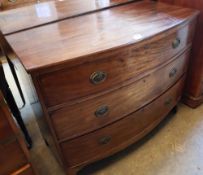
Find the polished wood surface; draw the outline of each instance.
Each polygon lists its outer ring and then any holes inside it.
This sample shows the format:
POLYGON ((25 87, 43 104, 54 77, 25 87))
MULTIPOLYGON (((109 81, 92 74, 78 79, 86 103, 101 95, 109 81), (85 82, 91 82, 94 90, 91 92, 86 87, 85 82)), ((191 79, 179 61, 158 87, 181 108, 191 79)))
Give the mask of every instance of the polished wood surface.
MULTIPOLYGON (((87 13, 93 12, 118 5, 126 3, 128 3, 134 0, 84 0, 74 0, 56 1, 52 1, 40 3, 33 0, 28 0, 26 1, 31 1, 32 3, 36 2, 35 3, 34 5, 29 5, 28 6, 26 2, 23 3, 27 6, 21 8, 11 9, 13 10, 2 11, 0 14, 0 29, 4 35, 7 34, 19 31, 19 30, 23 30, 45 24, 71 17, 78 16, 87 13)), ((18 1, 14 3, 10 3, 10 4, 14 4, 13 6, 17 3, 21 1, 22 4, 22 0, 16 0, 18 1)))
POLYGON ((113 52, 97 55, 98 60, 86 63, 75 67, 65 68, 45 74, 41 75, 39 81, 41 90, 43 91, 44 100, 46 101, 46 106, 49 107, 56 105, 73 101, 79 98, 84 97, 113 88, 119 85, 119 84, 135 77, 166 62, 174 56, 192 43, 192 38, 194 25, 195 24, 191 23, 178 30, 170 30, 162 36, 158 37, 154 40, 150 41, 138 48, 136 44, 129 47, 122 48, 113 52), (93 73, 99 71, 105 72, 107 77, 106 80, 99 84, 95 84, 90 81, 90 78, 93 73), (177 38, 180 39, 180 43, 177 48, 173 48, 172 44, 177 38), (143 65, 138 69, 134 69, 141 64, 143 65), (163 36, 167 34, 167 37, 163 36), (187 32, 189 28, 189 32, 187 32), (81 90, 81 86, 83 87, 81 90))
POLYGON ((194 41, 192 50, 190 67, 189 68, 189 72, 186 85, 184 97, 184 102, 191 107, 196 107, 200 105, 203 101, 203 31, 203 1, 201 0, 160 0, 160 1, 185 7, 188 7, 196 9, 200 11, 200 14, 197 21, 197 25, 195 33, 194 41))
POLYGON ((186 70, 195 26, 195 22, 198 12, 187 8, 172 6, 162 3, 143 1, 144 2, 131 3, 60 21, 50 24, 4 36, 5 52, 13 50, 25 68, 31 75, 45 116, 38 117, 48 129, 54 144, 50 144, 44 131, 43 125, 41 125, 42 133, 48 144, 55 148, 68 175, 75 175, 81 167, 91 162, 105 157, 117 152, 141 138, 157 125, 177 103, 182 94, 182 89, 184 82, 185 76, 179 80, 186 70))
POLYGON ((183 88, 184 78, 183 78, 168 91, 156 100, 140 110, 115 123, 100 130, 89 134, 78 139, 74 139, 68 142, 61 143, 62 149, 65 155, 67 165, 73 167, 77 165, 81 165, 104 157, 117 151, 122 149, 130 144, 134 143, 140 136, 148 133, 163 117, 163 116, 167 115, 170 110, 174 107, 180 98, 182 89, 183 88))
POLYGON ((39 1, 35 0, 1 0, 0 3, 0 11, 2 10, 6 10, 16 8, 22 7, 23 6, 32 4, 37 3, 41 1, 44 1, 42 0, 39 1))
MULTIPOLYGON (((120 47, 132 44, 139 43, 144 40, 178 25, 190 20, 194 18, 197 14, 194 10, 170 6, 162 3, 148 2, 139 2, 126 5, 79 17, 70 19, 33 29, 6 36, 8 42, 21 61, 25 68, 29 72, 35 71, 39 72, 40 69, 58 65, 77 61, 84 62, 85 58, 84 57, 103 52, 106 50, 117 49, 120 47), (165 15, 156 15, 163 13, 165 15), (150 31, 149 28, 149 23, 150 25, 150 31)), ((95 60, 95 57, 91 58, 95 60)))
POLYGON ((156 98, 162 93, 176 82, 183 74, 186 71, 188 60, 189 53, 187 52, 182 55, 166 65, 163 65, 144 76, 143 78, 127 86, 122 88, 90 100, 85 101, 81 103, 69 106, 59 110, 53 111, 50 115, 52 119, 53 126, 60 141, 61 140, 73 138, 100 128, 106 125, 124 117, 147 104, 151 101, 156 98), (107 106, 108 110, 107 114, 102 116, 95 116, 95 112, 102 106, 107 106), (176 73, 172 76, 169 75, 176 69, 176 73), (83 121, 82 126, 77 124, 83 121), (160 81, 159 77, 162 77, 162 80, 160 81), (143 89, 141 94, 140 89, 143 89))

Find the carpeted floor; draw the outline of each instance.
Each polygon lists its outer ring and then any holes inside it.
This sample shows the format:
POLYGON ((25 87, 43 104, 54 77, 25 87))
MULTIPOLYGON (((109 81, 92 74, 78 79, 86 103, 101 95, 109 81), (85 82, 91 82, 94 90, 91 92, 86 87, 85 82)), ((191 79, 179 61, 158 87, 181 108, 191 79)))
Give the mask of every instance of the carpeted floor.
MULTIPOLYGON (((139 142, 131 146, 125 150, 111 157, 93 164, 85 168, 79 172, 79 175, 203 175, 203 105, 194 110, 180 103, 178 113, 175 115, 170 115, 151 133, 139 142)), ((64 171, 59 165, 52 154, 49 149, 45 144, 42 138, 31 107, 27 97, 27 104, 21 111, 26 124, 34 142, 34 146, 30 151, 32 162, 36 167, 40 175, 65 175, 64 171)), ((18 95, 9 72, 8 70, 7 75, 8 79, 19 106, 22 105, 18 95)), ((7 70, 6 65, 5 68, 7 70)))

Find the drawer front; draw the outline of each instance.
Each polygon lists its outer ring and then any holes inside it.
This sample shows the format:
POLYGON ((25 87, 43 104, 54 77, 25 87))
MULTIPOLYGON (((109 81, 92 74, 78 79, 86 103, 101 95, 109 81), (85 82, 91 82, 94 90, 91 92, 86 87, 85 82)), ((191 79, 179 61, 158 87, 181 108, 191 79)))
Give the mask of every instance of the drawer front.
POLYGON ((103 128, 97 131, 70 141, 62 143, 61 145, 65 159, 69 167, 70 166, 74 166, 87 163, 104 157, 114 153, 122 149, 136 141, 140 138, 146 134, 158 124, 169 112, 177 103, 181 95, 184 82, 184 77, 179 81, 169 90, 164 94, 154 101, 145 107, 136 112, 113 124, 103 128))
POLYGON ((139 48, 136 48, 136 45, 124 48, 119 49, 115 52, 112 51, 111 53, 95 56, 99 59, 97 61, 86 63, 82 65, 53 72, 41 75, 39 82, 42 93, 45 103, 48 107, 63 103, 67 103, 72 100, 76 100, 78 98, 85 98, 86 96, 101 92, 110 88, 122 85, 122 83, 135 77, 139 74, 155 67, 165 62, 181 51, 183 49, 191 42, 192 34, 191 25, 188 25, 178 31, 173 32, 168 35, 164 34, 160 39, 154 38, 147 42, 143 43, 143 46, 139 48))
POLYGON ((27 160, 24 153, 19 144, 19 143, 15 140, 11 142, 6 144, 0 144, 0 175, 6 175, 11 173, 15 171, 20 168, 27 163, 27 160))
POLYGON ((55 111, 50 114, 52 121, 54 127, 59 140, 64 139, 69 139, 86 133, 104 126, 125 116, 133 112, 149 102, 165 91, 177 81, 183 74, 185 72, 188 59, 188 51, 167 65, 150 74, 146 75, 143 79, 138 80, 138 81, 131 84, 122 88, 101 96, 71 106, 65 107, 59 110, 55 111), (82 122, 82 125, 79 124, 82 122))

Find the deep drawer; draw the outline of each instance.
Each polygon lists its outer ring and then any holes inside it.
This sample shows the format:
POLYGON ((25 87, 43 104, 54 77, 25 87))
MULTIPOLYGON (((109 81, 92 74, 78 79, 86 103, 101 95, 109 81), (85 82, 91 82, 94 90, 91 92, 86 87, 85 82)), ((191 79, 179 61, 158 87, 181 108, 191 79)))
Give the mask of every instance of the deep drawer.
POLYGON ((191 41, 192 35, 192 24, 188 24, 183 28, 179 30, 174 32, 169 31, 159 37, 158 36, 144 42, 142 47, 138 48, 134 45, 127 47, 119 49, 116 51, 108 52, 105 54, 97 55, 97 61, 87 63, 74 67, 70 68, 66 68, 45 74, 41 75, 39 80, 39 84, 45 103, 45 105, 49 107, 63 103, 67 103, 71 101, 82 97, 84 98, 92 94, 98 93, 118 86, 120 87, 125 81, 130 80, 138 75, 163 63, 167 61, 182 50, 186 48, 191 41))
POLYGON ((51 113, 50 114, 53 125, 53 128, 55 128, 56 134, 59 140, 64 139, 69 139, 86 133, 102 127, 127 115, 131 113, 145 105, 165 91, 177 81, 183 74, 185 72, 188 59, 188 54, 187 52, 182 55, 167 65, 158 69, 150 74, 146 75, 145 78, 139 80, 129 85, 99 97, 94 98, 74 105, 65 107, 51 113))
POLYGON ((74 166, 87 163, 104 157, 114 153, 122 149, 136 141, 142 137, 155 127, 169 112, 177 103, 181 95, 184 81, 184 77, 169 90, 147 106, 119 121, 113 124, 103 128, 97 131, 73 140, 61 144, 64 156, 68 166, 74 166))

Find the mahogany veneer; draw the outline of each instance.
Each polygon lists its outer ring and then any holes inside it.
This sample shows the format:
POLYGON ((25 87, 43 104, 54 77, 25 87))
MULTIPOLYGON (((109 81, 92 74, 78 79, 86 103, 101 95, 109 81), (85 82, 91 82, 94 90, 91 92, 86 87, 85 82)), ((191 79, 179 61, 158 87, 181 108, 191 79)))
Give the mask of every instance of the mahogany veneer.
POLYGON ((203 100, 203 31, 203 1, 201 0, 161 0, 159 1, 166 2, 172 4, 181 6, 188 7, 200 10, 200 14, 198 18, 197 25, 195 33, 194 42, 191 55, 191 60, 186 86, 184 93, 184 99, 185 104, 189 105, 189 106, 194 108, 202 104, 203 100))
MULTIPOLYGON (((23 28, 15 29, 15 33, 9 32, 10 28, 6 20, 2 31, 4 36, 4 46, 5 52, 13 51, 19 58, 26 70, 31 75, 45 115, 39 118, 41 131, 48 144, 55 150, 68 174, 76 174, 79 169, 92 162, 113 154, 132 144, 152 130, 177 104, 182 95, 184 83, 195 26, 196 19, 198 12, 191 9, 168 5, 163 3, 151 2, 133 2, 87 14, 78 12, 79 16, 72 18, 66 14, 67 20, 59 20, 47 25, 46 19, 41 26, 33 25, 31 29, 25 27, 24 31, 19 31, 23 28), (45 126, 49 129, 50 138, 45 132, 45 126), (54 144, 50 143, 52 139, 54 144)), ((17 14, 21 14, 25 9, 21 9, 17 14)), ((19 20, 18 24, 24 23, 19 20)))
POLYGON ((107 156, 112 154, 124 148, 133 143, 139 139, 148 132, 156 126, 163 118, 177 103, 181 96, 182 90, 184 83, 184 76, 169 90, 164 94, 151 103, 137 111, 133 113, 119 121, 99 130, 84 136, 80 138, 73 139, 67 142, 62 143, 62 149, 65 155, 65 160, 69 166, 82 165, 95 160, 100 159, 107 156))
POLYGON ((52 122, 59 140, 72 138, 91 131, 100 128, 121 118, 144 106, 157 97, 158 93, 163 93, 166 89, 170 87, 185 73, 188 60, 188 53, 185 53, 177 59, 166 65, 159 66, 159 69, 146 75, 142 78, 131 84, 118 89, 106 94, 80 103, 80 105, 77 104, 65 107, 61 109, 51 112, 50 117, 51 115, 52 122), (109 107, 109 112, 106 116, 99 119, 95 116, 95 111, 104 105, 109 107), (85 118, 81 127, 77 127, 77 124, 85 118), (168 76, 176 69, 176 74, 173 76, 168 76), (162 77, 162 81, 158 81, 157 77, 162 77), (142 93, 140 93, 140 89, 142 89, 142 93))
MULTIPOLYGON (((17 8, 14 6, 11 7, 13 8, 15 7, 15 9, 9 10, 4 9, 4 11, 0 13, 0 28, 3 34, 8 34, 42 25, 69 18, 82 15, 89 13, 94 12, 105 9, 106 8, 117 6, 122 4, 129 3, 132 1, 139 1, 137 0, 112 0, 108 1, 94 0, 74 0, 56 1, 42 0, 41 3, 38 2, 34 0, 15 0, 17 1, 21 1, 21 3, 26 7, 17 8), (34 5, 29 5, 24 1, 29 1, 33 3, 37 3, 34 5), (48 2, 42 2, 44 1, 50 1, 48 2)), ((4 0, 7 1, 9 0, 4 0)))

